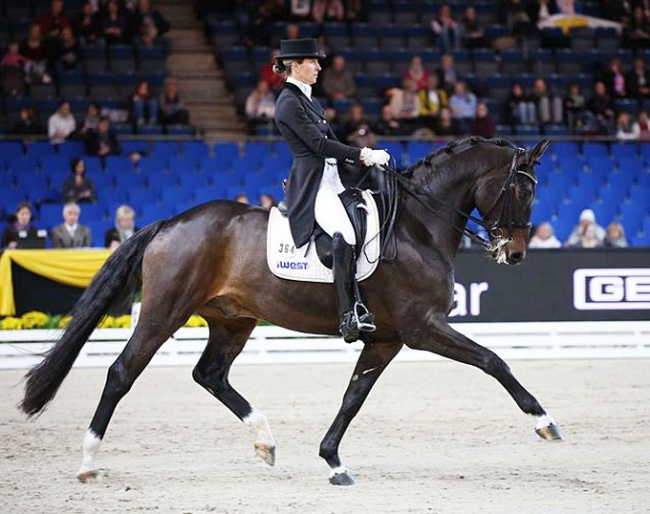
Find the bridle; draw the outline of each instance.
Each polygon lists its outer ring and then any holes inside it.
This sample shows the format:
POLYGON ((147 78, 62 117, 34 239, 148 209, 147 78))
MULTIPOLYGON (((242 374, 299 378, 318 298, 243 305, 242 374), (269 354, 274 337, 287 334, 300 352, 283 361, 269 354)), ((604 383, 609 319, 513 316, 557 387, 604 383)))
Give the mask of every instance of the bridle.
MULTIPOLYGON (((521 176, 529 180, 533 185, 533 191, 538 182, 535 176, 527 169, 520 169, 517 165, 518 157, 526 151, 522 148, 517 148, 513 156, 507 176, 496 199, 488 210, 484 213, 483 220, 456 208, 451 208, 441 200, 437 199, 431 190, 430 186, 421 186, 417 185, 396 170, 390 167, 382 168, 386 173, 395 178, 404 190, 408 194, 429 211, 461 233, 465 234, 488 251, 495 252, 510 242, 511 238, 505 236, 504 228, 511 229, 531 229, 531 221, 515 219, 514 209, 517 181, 517 177, 521 176), (486 239, 477 232, 466 226, 466 221, 472 221, 482 228, 493 238, 494 242, 486 239), (448 214, 451 210, 466 219, 462 226, 450 221, 448 214), (488 220, 500 202, 499 216, 491 224, 488 220), (439 204, 434 207, 431 202, 439 204)), ((432 166, 426 160, 425 165, 432 166)))

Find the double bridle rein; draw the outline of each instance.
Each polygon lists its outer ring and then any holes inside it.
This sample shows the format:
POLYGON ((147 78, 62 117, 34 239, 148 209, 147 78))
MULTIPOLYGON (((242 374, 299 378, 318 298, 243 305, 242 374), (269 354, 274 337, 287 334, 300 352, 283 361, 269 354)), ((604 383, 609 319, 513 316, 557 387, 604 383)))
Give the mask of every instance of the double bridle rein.
MULTIPOLYGON (((504 236, 504 228, 530 229, 531 225, 529 220, 524 221, 515 219, 514 210, 514 197, 516 193, 517 177, 521 176, 531 181, 534 188, 539 182, 530 171, 518 168, 517 163, 518 157, 526 151, 522 148, 517 148, 513 156, 508 174, 497 197, 481 219, 455 208, 451 208, 433 195, 430 186, 421 186, 417 185, 393 168, 387 167, 382 168, 386 173, 395 178, 407 194, 411 196, 425 208, 456 230, 466 235, 490 252, 495 252, 512 240, 504 236), (466 222, 471 220, 482 228, 495 239, 494 243, 484 238, 477 232, 469 228, 466 223, 461 227, 445 216, 450 210, 464 218, 466 222), (493 223, 488 223, 487 220, 500 203, 499 215, 493 223), (431 201, 437 202, 437 206, 431 205, 431 201)), ((425 161, 426 165, 431 166, 430 162, 425 161)))

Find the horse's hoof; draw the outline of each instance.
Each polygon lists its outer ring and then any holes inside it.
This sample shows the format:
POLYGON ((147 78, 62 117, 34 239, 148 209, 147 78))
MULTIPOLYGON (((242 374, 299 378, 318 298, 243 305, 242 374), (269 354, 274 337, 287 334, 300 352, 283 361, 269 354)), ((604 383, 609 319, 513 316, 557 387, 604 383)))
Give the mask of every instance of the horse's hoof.
POLYGON ((255 452, 264 462, 270 466, 274 466, 275 462, 275 446, 270 446, 263 444, 255 444, 255 452))
POLYGON ((562 441, 563 437, 558 426, 554 423, 552 423, 547 426, 536 428, 536 433, 543 439, 549 441, 562 441))
POLYGON ((347 486, 354 485, 355 481, 349 471, 344 471, 346 472, 337 473, 330 476, 329 480, 331 485, 343 486, 347 486))
POLYGON ((79 471, 76 476, 79 481, 83 483, 90 483, 95 481, 99 479, 100 475, 98 470, 87 470, 83 471, 79 471))

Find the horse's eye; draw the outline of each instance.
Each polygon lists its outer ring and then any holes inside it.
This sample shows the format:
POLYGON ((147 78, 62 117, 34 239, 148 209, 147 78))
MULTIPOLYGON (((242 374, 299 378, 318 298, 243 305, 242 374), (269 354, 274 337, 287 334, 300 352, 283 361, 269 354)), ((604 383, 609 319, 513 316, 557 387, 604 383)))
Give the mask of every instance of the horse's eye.
POLYGON ((517 195, 520 200, 525 200, 529 199, 532 195, 532 190, 526 187, 521 187, 521 186, 517 188, 517 195))

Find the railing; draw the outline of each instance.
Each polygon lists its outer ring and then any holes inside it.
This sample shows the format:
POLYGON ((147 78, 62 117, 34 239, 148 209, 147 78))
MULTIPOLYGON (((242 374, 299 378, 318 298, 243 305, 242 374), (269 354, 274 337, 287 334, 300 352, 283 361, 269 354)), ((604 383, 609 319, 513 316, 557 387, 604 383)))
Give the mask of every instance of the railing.
MULTIPOLYGON (((455 329, 494 351, 506 360, 523 359, 563 359, 650 358, 650 322, 645 321, 627 322, 553 322, 531 323, 465 323, 453 325, 455 329)), ((362 343, 344 344, 340 338, 306 334, 271 326, 260 326, 255 329, 247 345, 237 361, 241 364, 336 363, 350 363, 356 361, 362 348, 362 343)), ((60 334, 61 330, 25 330, 0 332, 0 369, 27 368, 40 362, 42 353, 48 350, 60 334)), ((182 328, 162 346, 152 360, 152 365, 165 366, 193 366, 198 360, 206 344, 208 336, 208 328, 182 328)), ((76 367, 107 367, 117 358, 131 334, 131 329, 96 329, 75 363, 76 367)), ((426 361, 441 360, 441 357, 425 352, 404 348, 396 358, 400 361, 426 361)))

